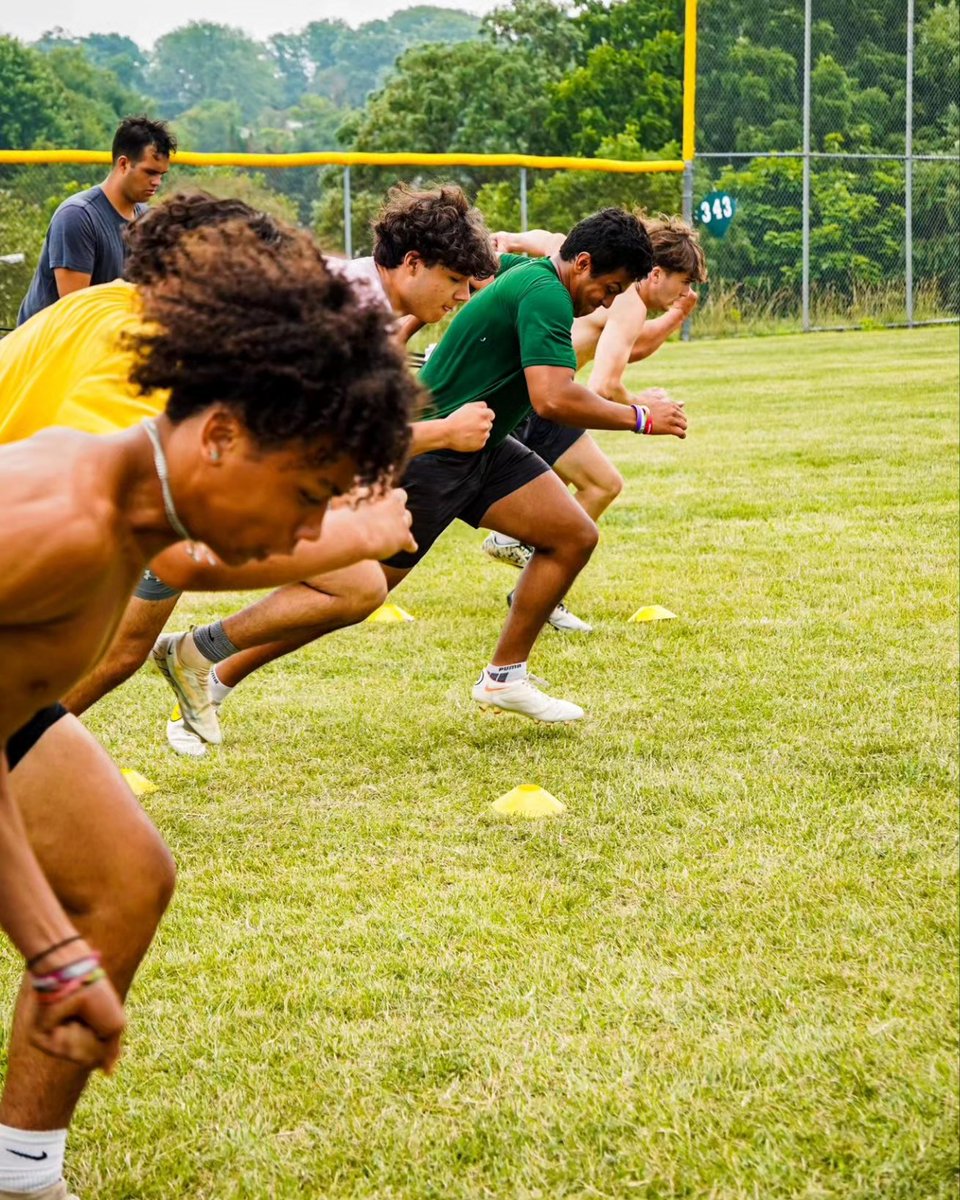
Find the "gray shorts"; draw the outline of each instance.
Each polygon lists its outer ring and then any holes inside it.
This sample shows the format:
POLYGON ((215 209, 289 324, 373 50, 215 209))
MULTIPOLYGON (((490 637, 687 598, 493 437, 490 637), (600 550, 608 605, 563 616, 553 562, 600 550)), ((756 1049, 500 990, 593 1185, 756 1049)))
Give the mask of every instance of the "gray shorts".
POLYGON ((143 575, 134 592, 135 597, 142 600, 156 602, 169 600, 178 597, 181 593, 178 589, 174 589, 165 583, 149 569, 145 569, 143 575))

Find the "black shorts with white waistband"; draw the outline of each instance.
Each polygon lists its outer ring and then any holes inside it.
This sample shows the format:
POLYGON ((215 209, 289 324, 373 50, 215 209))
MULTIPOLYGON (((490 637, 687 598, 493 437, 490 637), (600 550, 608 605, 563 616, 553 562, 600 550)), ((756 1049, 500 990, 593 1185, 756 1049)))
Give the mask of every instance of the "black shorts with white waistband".
POLYGON ((511 436, 502 442, 477 452, 435 451, 418 456, 411 461, 400 484, 408 493, 407 505, 413 517, 412 533, 418 547, 416 553, 401 552, 386 560, 384 565, 405 570, 417 565, 442 532, 457 518, 477 529, 490 506, 549 471, 549 465, 511 436))

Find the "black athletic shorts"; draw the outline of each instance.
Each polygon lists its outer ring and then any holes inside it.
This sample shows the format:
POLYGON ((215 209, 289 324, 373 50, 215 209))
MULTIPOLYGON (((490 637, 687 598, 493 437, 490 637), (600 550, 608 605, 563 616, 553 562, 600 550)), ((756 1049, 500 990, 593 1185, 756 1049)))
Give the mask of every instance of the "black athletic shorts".
POLYGON ((530 449, 551 467, 586 431, 577 427, 561 425, 540 416, 534 412, 514 431, 514 437, 530 449))
POLYGON ((38 741, 49 728, 67 714, 68 710, 58 702, 39 711, 24 725, 13 734, 7 742, 6 753, 9 768, 11 771, 38 741))
POLYGON ((477 452, 435 451, 418 456, 411 461, 400 484, 408 493, 408 507, 413 517, 412 532, 418 546, 416 553, 401 552, 386 560, 386 565, 400 569, 409 569, 420 561, 440 535, 456 518, 476 528, 492 505, 549 471, 549 466, 527 447, 509 436, 501 443, 477 452))

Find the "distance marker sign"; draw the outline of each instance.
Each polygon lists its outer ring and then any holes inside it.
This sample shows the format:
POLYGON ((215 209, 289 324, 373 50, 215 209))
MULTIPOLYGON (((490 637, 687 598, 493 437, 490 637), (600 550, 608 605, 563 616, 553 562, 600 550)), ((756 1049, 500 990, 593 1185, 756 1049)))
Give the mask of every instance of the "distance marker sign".
POLYGON ((736 210, 736 200, 725 192, 714 191, 707 195, 698 205, 698 220, 713 236, 722 237, 726 234, 736 210))

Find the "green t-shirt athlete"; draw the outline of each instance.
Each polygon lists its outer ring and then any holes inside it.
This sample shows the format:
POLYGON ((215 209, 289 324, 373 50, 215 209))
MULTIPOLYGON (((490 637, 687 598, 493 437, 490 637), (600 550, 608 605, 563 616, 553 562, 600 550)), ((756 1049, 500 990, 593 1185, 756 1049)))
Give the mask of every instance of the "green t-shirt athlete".
POLYGON ((503 255, 497 280, 474 296, 457 317, 419 375, 421 382, 431 392, 434 413, 441 418, 472 401, 484 401, 496 414, 488 448, 501 443, 530 412, 530 396, 524 371, 527 367, 550 366, 576 371, 577 362, 571 339, 574 305, 570 292, 560 280, 555 264, 550 258, 532 259, 517 255, 503 255))
MULTIPOLYGON (((641 408, 609 402, 575 382, 576 360, 571 338, 572 320, 605 306, 649 272, 652 264, 651 244, 643 224, 632 214, 611 207, 579 222, 554 257, 525 263, 503 262, 498 278, 463 307, 421 373, 421 380, 432 393, 435 416, 442 417, 470 402, 484 401, 496 415, 491 435, 483 449, 468 453, 440 451, 423 454, 410 462, 401 485, 407 490, 417 552, 399 554, 383 563, 389 588, 400 582, 454 519, 501 532, 531 544, 535 551, 521 576, 498 645, 471 694, 479 704, 549 722, 566 722, 585 715, 578 705, 546 695, 528 680, 527 658, 547 618, 590 557, 598 537, 596 525, 539 456, 509 436, 531 409, 557 422, 581 427, 642 432, 647 417, 641 408)), ((672 405, 667 418, 681 436, 687 422, 680 407, 672 405)))

